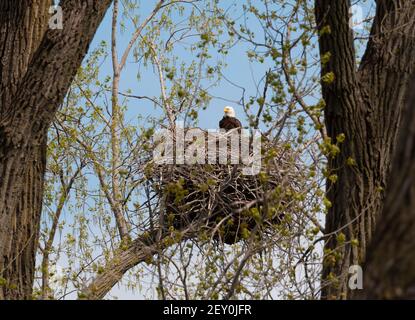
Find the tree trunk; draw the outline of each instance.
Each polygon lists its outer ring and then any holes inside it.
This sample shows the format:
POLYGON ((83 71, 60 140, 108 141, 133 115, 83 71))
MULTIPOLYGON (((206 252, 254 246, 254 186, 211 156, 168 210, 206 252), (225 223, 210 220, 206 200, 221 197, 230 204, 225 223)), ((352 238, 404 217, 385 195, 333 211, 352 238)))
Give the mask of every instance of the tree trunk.
POLYGON ((384 209, 381 215, 372 241, 368 249, 363 271, 364 288, 355 292, 354 298, 379 299, 415 299, 415 166, 415 78, 414 78, 410 95, 404 114, 398 142, 386 195, 384 209))
POLYGON ((39 226, 43 195, 43 178, 45 170, 46 156, 46 133, 37 142, 23 150, 12 150, 0 140, 0 156, 1 162, 0 166, 3 178, 0 185, 0 200, 2 204, 0 244, 1 242, 2 255, 0 259, 0 266, 2 270, 1 277, 7 281, 0 289, 0 298, 16 299, 24 297, 30 297, 31 293, 34 275, 35 254, 37 249, 39 226))
POLYGON ((322 299, 336 299, 347 298, 349 293, 348 283, 349 267, 363 262, 367 246, 373 235, 379 214, 383 207, 383 199, 398 128, 410 77, 415 68, 415 59, 413 53, 415 44, 412 36, 415 30, 415 23, 414 19, 415 5, 414 1, 392 0, 379 0, 369 42, 359 68, 356 63, 353 32, 349 27, 350 0, 315 0, 315 11, 319 32, 320 55, 324 55, 330 52, 331 57, 328 63, 322 65, 322 92, 326 103, 325 118, 328 134, 334 143, 338 135, 343 133, 346 137, 338 155, 329 158, 328 171, 332 174, 339 176, 336 182, 327 181, 327 196, 332 204, 326 217, 326 239, 322 278, 322 299), (328 81, 323 77, 331 72, 334 77, 334 81, 328 81))
MULTIPOLYGON (((4 128, 0 133, 0 274, 3 284, 0 288, 0 299, 13 299, 30 296, 34 274, 35 255, 38 237, 40 217, 43 191, 43 177, 45 169, 46 134, 39 135, 39 140, 23 148, 15 148, 7 143, 4 128)), ((37 49, 47 26, 48 12, 51 0, 36 1, 3 1, 0 5, 0 32, 1 56, 2 62, 0 66, 1 81, 0 86, 0 119, 12 111, 11 99, 18 89, 18 85, 27 69, 33 54, 37 49)))
POLYGON ((50 0, 16 1, 9 0, 0 2, 0 72, 1 76, 0 93, 0 299, 26 299, 31 298, 41 211, 46 154, 47 130, 57 109, 62 101, 73 78, 81 63, 96 30, 111 2, 110 0, 100 1, 63 0, 60 4, 63 12, 64 22, 62 30, 48 29, 50 0))
POLYGON ((0 298, 8 297, 12 299, 22 297, 30 297, 34 272, 35 254, 37 247, 39 224, 34 222, 40 221, 41 208, 43 191, 43 176, 45 169, 45 151, 46 139, 42 138, 37 145, 30 145, 26 150, 10 150, 7 145, 0 143, 0 151, 2 179, 0 187, 0 200, 2 204, 0 243, 1 243, 2 255, 0 259, 1 276, 8 281, 0 290, 0 298))

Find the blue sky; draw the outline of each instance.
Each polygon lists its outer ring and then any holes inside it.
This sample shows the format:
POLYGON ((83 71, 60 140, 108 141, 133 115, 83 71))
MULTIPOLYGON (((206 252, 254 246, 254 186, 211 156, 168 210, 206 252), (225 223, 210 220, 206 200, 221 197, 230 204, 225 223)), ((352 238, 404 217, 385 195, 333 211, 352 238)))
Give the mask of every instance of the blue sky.
MULTIPOLYGON (((269 66, 265 64, 258 64, 252 65, 247 58, 246 52, 248 45, 239 45, 230 50, 226 58, 227 67, 223 70, 229 80, 242 87, 247 88, 246 96, 255 95, 257 92, 248 90, 256 87, 255 81, 258 81, 262 77, 269 66)), ((121 75, 120 90, 125 93, 130 88, 133 95, 149 95, 160 96, 160 87, 154 71, 150 68, 140 68, 140 80, 137 79, 138 66, 133 60, 131 53, 126 65, 121 75)), ((222 116, 224 105, 231 105, 235 108, 243 123, 246 124, 242 114, 243 112, 237 105, 214 98, 207 109, 199 113, 199 126, 203 128, 215 128, 222 116)), ((150 101, 143 100, 130 99, 127 114, 127 118, 133 118, 139 114, 144 116, 159 114, 160 110, 156 110, 150 101)), ((102 41, 106 41, 109 45, 111 38, 111 28, 112 6, 108 11, 90 47, 90 51, 97 47, 102 41)), ((241 99, 242 91, 236 87, 223 80, 219 86, 210 91, 212 95, 233 101, 241 99)), ((131 25, 126 25, 126 31, 118 34, 118 47, 119 57, 121 56, 130 39, 133 30, 131 25)), ((146 17, 154 7, 155 0, 142 1, 139 11, 142 18, 146 17)), ((110 56, 102 66, 101 71, 102 76, 112 74, 112 68, 110 56)), ((194 58, 191 52, 179 49, 179 61, 188 61, 194 58)), ((236 2, 233 0, 222 0, 220 4, 227 8, 236 2)), ((220 54, 211 58, 214 60, 220 59, 220 54)), ((235 10, 240 10, 240 6, 234 6, 235 10)), ((250 25, 255 31, 255 24, 250 25)))

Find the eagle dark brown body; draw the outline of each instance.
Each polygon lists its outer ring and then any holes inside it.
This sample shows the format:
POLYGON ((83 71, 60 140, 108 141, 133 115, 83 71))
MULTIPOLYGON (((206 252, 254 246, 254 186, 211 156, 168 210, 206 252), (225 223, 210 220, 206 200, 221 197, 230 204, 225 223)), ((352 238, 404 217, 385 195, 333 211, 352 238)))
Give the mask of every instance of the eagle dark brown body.
POLYGON ((238 119, 234 117, 225 116, 220 120, 219 124, 219 128, 228 131, 235 128, 240 128, 242 127, 241 123, 238 119))

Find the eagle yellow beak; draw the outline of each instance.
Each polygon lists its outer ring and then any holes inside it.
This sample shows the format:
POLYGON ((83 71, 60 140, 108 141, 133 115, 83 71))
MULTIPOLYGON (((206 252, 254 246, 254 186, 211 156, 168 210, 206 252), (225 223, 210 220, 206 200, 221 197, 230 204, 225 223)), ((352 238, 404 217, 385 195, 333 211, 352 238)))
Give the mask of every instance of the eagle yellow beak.
POLYGON ((230 111, 230 108, 226 107, 225 106, 224 111, 226 113, 230 111))

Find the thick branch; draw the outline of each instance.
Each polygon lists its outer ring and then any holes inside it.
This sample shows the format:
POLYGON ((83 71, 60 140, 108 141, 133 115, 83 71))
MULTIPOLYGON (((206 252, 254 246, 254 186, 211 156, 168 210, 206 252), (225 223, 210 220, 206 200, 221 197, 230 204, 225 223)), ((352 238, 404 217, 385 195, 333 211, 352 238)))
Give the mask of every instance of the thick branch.
POLYGON ((315 11, 317 27, 319 32, 319 43, 321 56, 326 55, 330 56, 327 62, 322 65, 322 75, 328 74, 329 72, 333 72, 335 80, 330 83, 327 82, 323 83, 323 90, 328 90, 336 92, 340 92, 345 89, 349 88, 356 83, 356 77, 355 73, 356 69, 355 54, 355 50, 353 40, 353 33, 349 25, 349 20, 350 0, 339 0, 335 1, 329 0, 315 0, 315 11))
MULTIPOLYGON (((163 233, 161 237, 158 236, 158 230, 157 229, 152 232, 148 232, 132 242, 127 249, 120 248, 115 254, 111 261, 108 262, 103 272, 98 275, 91 283, 80 295, 80 298, 95 299, 103 299, 108 292, 119 282, 127 271, 142 262, 151 262, 154 255, 176 243, 175 239, 177 235, 173 237, 168 233, 163 233)), ((180 231, 180 239, 177 241, 183 241, 192 238, 198 231, 197 225, 200 225, 196 223, 191 225, 184 230, 180 231)))

